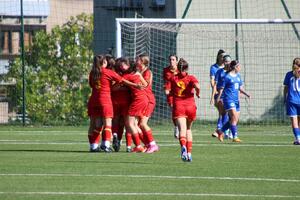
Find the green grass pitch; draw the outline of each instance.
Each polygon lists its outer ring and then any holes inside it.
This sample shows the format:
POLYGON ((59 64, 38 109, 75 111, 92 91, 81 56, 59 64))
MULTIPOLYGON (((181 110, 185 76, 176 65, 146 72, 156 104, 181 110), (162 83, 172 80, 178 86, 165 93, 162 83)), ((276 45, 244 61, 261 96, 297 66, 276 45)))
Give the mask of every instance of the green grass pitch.
POLYGON ((102 153, 89 153, 87 141, 87 127, 14 127, 6 126, 0 127, 0 200, 11 200, 72 199, 85 200, 103 199, 142 200, 165 199, 163 200, 190 199, 218 200, 231 199, 300 199, 300 147, 292 145, 293 138, 290 126, 258 126, 240 125, 239 134, 244 143, 235 144, 230 141, 226 141, 222 144, 210 136, 214 127, 199 123, 193 127, 193 163, 185 163, 181 161, 178 141, 174 139, 171 125, 153 127, 155 138, 160 147, 160 151, 154 154, 134 153, 125 153, 124 142, 120 152, 108 154, 102 153))

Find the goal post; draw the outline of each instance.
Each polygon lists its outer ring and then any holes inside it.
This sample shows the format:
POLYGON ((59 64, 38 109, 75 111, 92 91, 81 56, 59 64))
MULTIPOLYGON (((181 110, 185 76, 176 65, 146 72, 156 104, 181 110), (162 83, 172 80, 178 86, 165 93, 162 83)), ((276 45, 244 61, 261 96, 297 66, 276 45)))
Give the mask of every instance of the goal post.
POLYGON ((291 69, 292 62, 293 58, 300 56, 300 43, 298 30, 300 32, 300 19, 172 19, 142 18, 116 18, 116 57, 125 56, 131 58, 138 54, 145 53, 150 56, 150 63, 154 76, 153 90, 156 96, 157 104, 153 118, 156 123, 170 118, 170 110, 166 103, 162 87, 163 83, 162 76, 162 69, 168 65, 168 55, 175 53, 179 57, 183 57, 188 61, 190 66, 189 73, 195 75, 200 82, 201 90, 201 98, 197 102, 197 118, 201 120, 210 121, 214 121, 217 117, 217 113, 215 108, 209 104, 210 95, 209 76, 209 69, 211 65, 215 63, 217 51, 222 48, 234 59, 237 51, 242 65, 241 74, 245 84, 245 89, 252 93, 253 99, 249 102, 241 95, 241 121, 256 121, 262 123, 270 123, 274 124, 284 122, 286 119, 283 103, 282 91, 283 87, 282 84, 285 73, 291 69), (239 44, 236 50, 236 42, 239 44), (237 33, 235 27, 238 26, 237 33))

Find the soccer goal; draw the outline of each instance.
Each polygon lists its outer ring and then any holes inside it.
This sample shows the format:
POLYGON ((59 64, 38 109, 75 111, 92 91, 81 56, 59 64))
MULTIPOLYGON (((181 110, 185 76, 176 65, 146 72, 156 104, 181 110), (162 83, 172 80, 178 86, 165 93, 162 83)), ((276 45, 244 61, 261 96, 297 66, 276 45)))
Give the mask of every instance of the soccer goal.
POLYGON ((116 20, 116 36, 117 56, 124 56, 132 58, 142 53, 146 53, 150 56, 151 66, 154 76, 153 88, 156 98, 157 104, 153 118, 156 123, 170 118, 170 110, 167 105, 163 91, 162 69, 168 65, 168 56, 174 53, 188 61, 190 66, 189 73, 195 75, 200 82, 201 90, 201 98, 197 102, 197 118, 201 120, 212 121, 216 120, 217 114, 216 109, 209 103, 211 90, 209 83, 209 69, 211 65, 215 63, 217 51, 222 48, 234 59, 238 59, 242 65, 241 74, 244 81, 244 85, 246 90, 251 93, 252 99, 248 101, 241 95, 241 121, 254 121, 266 123, 275 123, 282 122, 286 119, 282 93, 283 89, 283 80, 286 72, 291 69, 293 59, 300 56, 300 19, 145 19, 132 19, 120 18, 116 20))

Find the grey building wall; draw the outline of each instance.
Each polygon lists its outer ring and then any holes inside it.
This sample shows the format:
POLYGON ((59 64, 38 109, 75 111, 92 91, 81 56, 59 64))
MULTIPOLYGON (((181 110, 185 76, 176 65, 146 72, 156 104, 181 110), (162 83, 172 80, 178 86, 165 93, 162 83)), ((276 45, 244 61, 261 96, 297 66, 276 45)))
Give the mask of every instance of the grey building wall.
POLYGON ((165 7, 157 7, 153 5, 153 1, 147 0, 94 0, 94 50, 95 54, 108 52, 108 48, 109 49, 115 50, 115 18, 134 18, 136 12, 139 17, 152 18, 176 18, 176 5, 175 0, 165 0, 165 7))

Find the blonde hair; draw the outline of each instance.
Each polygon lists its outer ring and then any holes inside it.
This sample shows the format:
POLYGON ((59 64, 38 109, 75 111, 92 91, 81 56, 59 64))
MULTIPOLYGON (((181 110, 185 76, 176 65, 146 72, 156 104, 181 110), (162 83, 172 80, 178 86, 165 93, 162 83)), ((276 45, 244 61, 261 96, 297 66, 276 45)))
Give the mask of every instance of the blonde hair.
POLYGON ((150 61, 150 59, 148 55, 142 54, 143 55, 139 55, 139 59, 141 60, 142 64, 146 66, 147 67, 149 67, 150 61))

